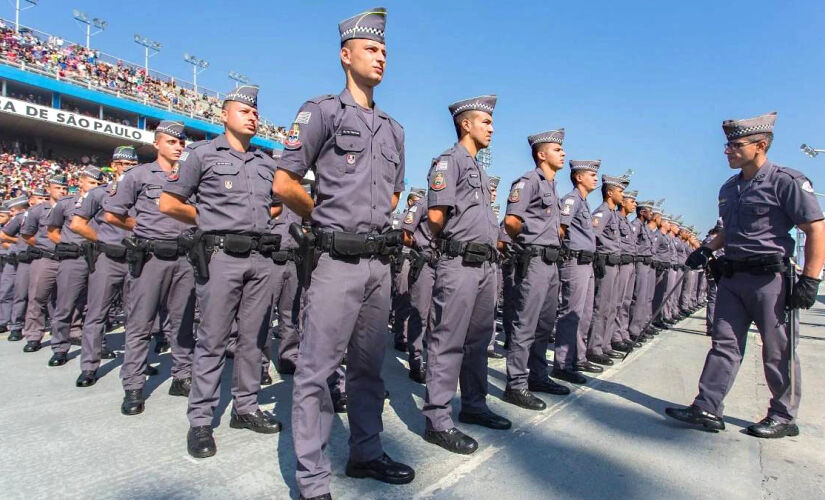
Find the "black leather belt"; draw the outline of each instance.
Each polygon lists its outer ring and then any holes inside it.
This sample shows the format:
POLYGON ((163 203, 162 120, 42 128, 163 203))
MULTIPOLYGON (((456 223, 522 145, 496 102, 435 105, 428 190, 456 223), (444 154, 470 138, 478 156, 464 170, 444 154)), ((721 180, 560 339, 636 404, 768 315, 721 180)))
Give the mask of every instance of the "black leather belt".
POLYGON ((601 252, 597 252, 596 255, 601 258, 603 258, 606 265, 611 266, 615 266, 621 264, 621 255, 619 254, 605 253, 601 252))
POLYGON ((126 251, 125 247, 119 245, 109 244, 98 241, 99 242, 95 242, 95 248, 99 251, 103 253, 108 258, 115 261, 125 262, 126 251))
POLYGON ((490 244, 474 242, 465 242, 453 239, 439 239, 437 245, 442 254, 450 258, 461 257, 464 264, 478 264, 484 262, 495 262, 497 259, 497 253, 494 247, 490 244))
POLYGON ((272 257, 273 261, 277 264, 282 265, 295 260, 295 254, 293 249, 289 249, 285 250, 280 250, 272 253, 272 257))
POLYGON ((525 251, 529 252, 532 257, 541 257, 545 263, 552 264, 560 260, 561 256, 561 248, 557 246, 545 245, 524 245, 523 247, 525 251))
POLYGON ((203 238, 207 245, 213 248, 219 249, 230 255, 237 256, 247 256, 254 251, 266 256, 269 256, 280 249, 281 236, 270 234, 246 234, 224 233, 205 233, 203 238))
POLYGON ((740 260, 733 260, 726 257, 722 257, 718 260, 718 264, 722 273, 725 277, 730 277, 739 272, 760 275, 786 272, 787 266, 783 256, 776 254, 770 254, 772 255, 756 256, 740 260))
POLYGON ((595 252, 580 250, 571 250, 564 248, 561 251, 561 259, 568 260, 575 259, 578 264, 589 264, 593 262, 595 256, 595 252))
POLYGON ((624 265, 626 264, 633 263, 634 261, 634 256, 630 254, 621 254, 620 257, 620 264, 624 265))
POLYGON ((403 232, 399 230, 391 230, 385 233, 369 233, 365 234, 334 231, 314 230, 316 238, 316 249, 328 253, 334 258, 354 259, 363 257, 386 256, 396 254, 401 248, 403 244, 403 232))

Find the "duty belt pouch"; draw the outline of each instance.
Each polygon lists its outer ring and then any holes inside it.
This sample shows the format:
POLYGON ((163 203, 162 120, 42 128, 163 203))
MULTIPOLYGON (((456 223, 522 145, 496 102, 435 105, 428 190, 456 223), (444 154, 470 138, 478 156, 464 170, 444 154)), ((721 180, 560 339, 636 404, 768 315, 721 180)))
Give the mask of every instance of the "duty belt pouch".
POLYGON ((330 253, 333 257, 346 258, 355 258, 360 257, 364 254, 366 245, 365 237, 362 235, 340 232, 333 233, 332 242, 330 253))
POLYGON ((617 265, 621 263, 621 256, 618 254, 608 254, 607 257, 606 264, 612 266, 613 266, 617 265))
MULTIPOLYGON (((403 232, 400 230, 391 230, 382 235, 383 244, 380 251, 381 255, 393 255, 399 253, 403 246, 403 232)), ((402 253, 399 257, 399 262, 403 263, 404 256, 402 253)))
POLYGON ((547 247, 543 249, 542 258, 545 263, 550 264, 556 263, 559 259, 560 255, 560 249, 555 247, 547 247))
POLYGON ((126 250, 124 247, 113 245, 106 245, 102 247, 102 249, 104 254, 109 258, 113 260, 121 260, 125 259, 126 254, 126 250))
POLYGON ((273 261, 277 264, 282 265, 286 263, 291 260, 291 253, 288 249, 283 251, 276 251, 272 252, 271 256, 273 261))
POLYGON ((80 257, 80 249, 79 245, 72 243, 58 243, 55 247, 55 255, 58 260, 77 259, 76 258, 80 257))
POLYGON ((581 265, 584 265, 593 263, 594 259, 594 254, 589 252, 581 251, 577 259, 577 263, 581 265))
POLYGON ((177 240, 170 241, 158 240, 154 240, 152 247, 152 253, 158 258, 167 260, 176 259, 178 256, 178 244, 177 240))
POLYGON ((253 240, 250 236, 231 234, 227 234, 223 236, 223 249, 225 253, 239 255, 245 255, 250 253, 253 248, 253 240))
POLYGON ((621 258, 621 264, 623 265, 631 263, 634 261, 634 257, 631 255, 622 255, 621 258))
POLYGON ((462 262, 465 264, 479 264, 491 259, 491 249, 488 245, 471 242, 468 242, 462 256, 462 262))
POLYGON ((265 256, 269 256, 276 252, 280 249, 281 237, 280 235, 269 234, 265 234, 260 236, 258 248, 259 253, 265 256))

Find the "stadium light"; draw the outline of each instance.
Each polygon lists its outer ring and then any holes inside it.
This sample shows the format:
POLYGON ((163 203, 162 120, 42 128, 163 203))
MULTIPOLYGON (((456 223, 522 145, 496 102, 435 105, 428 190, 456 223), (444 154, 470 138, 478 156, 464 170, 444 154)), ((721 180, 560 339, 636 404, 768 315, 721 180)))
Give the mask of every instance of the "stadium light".
POLYGON ((229 78, 235 81, 236 88, 241 84, 249 84, 249 79, 246 75, 242 74, 233 71, 229 71, 229 78))
POLYGON ((21 0, 16 0, 15 5, 15 32, 18 33, 19 31, 19 24, 20 12, 34 7, 38 4, 38 0, 23 0, 27 3, 31 5, 21 8, 21 0))
POLYGON ((90 40, 91 36, 98 34, 107 28, 108 22, 99 18, 94 18, 90 19, 86 13, 73 8, 73 18, 77 21, 86 25, 86 48, 90 49, 90 40), (94 33, 91 30, 93 26, 98 29, 94 33))
POLYGON ((207 69, 209 65, 207 61, 198 58, 188 53, 184 53, 184 60, 188 63, 193 65, 193 84, 195 93, 197 93, 197 75, 207 69))
POLYGON ((162 49, 162 44, 144 37, 138 34, 134 34, 134 41, 140 45, 144 47, 145 53, 145 63, 144 65, 147 76, 148 76, 149 72, 148 62, 150 57, 157 54, 162 49))
POLYGON ((816 157, 820 153, 825 153, 825 149, 816 149, 806 144, 803 144, 799 147, 803 154, 807 155, 808 157, 812 158, 816 157))

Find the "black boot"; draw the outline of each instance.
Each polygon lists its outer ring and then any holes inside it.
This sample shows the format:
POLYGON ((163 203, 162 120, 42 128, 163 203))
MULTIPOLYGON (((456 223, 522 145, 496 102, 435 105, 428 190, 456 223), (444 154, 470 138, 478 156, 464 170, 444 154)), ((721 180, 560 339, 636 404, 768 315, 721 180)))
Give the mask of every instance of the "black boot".
POLYGON ((504 392, 502 399, 507 402, 526 409, 540 411, 546 409, 546 403, 531 393, 527 388, 515 389, 507 387, 504 392))
POLYGON ((8 341, 18 341, 22 340, 23 336, 21 330, 12 330, 7 338, 8 341))
POLYGON ((367 462, 355 462, 351 460, 347 463, 345 472, 347 476, 357 478, 372 478, 390 484, 406 484, 411 482, 415 476, 414 470, 410 467, 404 464, 394 461, 388 455, 384 454, 380 458, 367 462))
POLYGON ((42 346, 40 341, 27 341, 27 342, 23 349, 23 352, 28 353, 35 352, 40 350, 42 346))
POLYGON ((144 411, 144 398, 142 389, 135 390, 126 390, 124 398, 121 407, 121 413, 128 416, 140 414, 144 411))
POLYGON ((693 405, 686 408, 666 408, 666 414, 671 417, 689 424, 702 426, 705 429, 712 431, 718 431, 726 429, 722 418, 700 409, 693 405))
POLYGON ((230 427, 238 429, 247 429, 257 433, 268 434, 278 433, 281 429, 281 423, 265 414, 259 408, 256 412, 243 415, 237 415, 233 413, 230 420, 230 427))
POLYGON ((89 387, 95 384, 97 380, 96 371, 82 371, 80 375, 76 381, 76 386, 82 388, 89 387))
POLYGON ((761 438, 780 438, 788 436, 792 437, 799 435, 799 427, 794 423, 780 423, 770 417, 766 417, 762 421, 747 427, 747 433, 753 436, 761 438))
POLYGON ((444 431, 437 431, 427 428, 423 436, 426 441, 439 446, 451 452, 466 455, 472 454, 478 447, 477 441, 462 432, 454 427, 444 431))
POLYGON ((207 458, 215 455, 216 451, 216 444, 212 434, 212 430, 211 426, 199 426, 190 428, 187 435, 187 448, 188 452, 192 457, 199 458, 207 458))
POLYGON ((168 394, 172 396, 179 396, 188 397, 190 393, 191 385, 191 378, 184 378, 180 379, 176 378, 172 381, 168 394))
POLYGON ((48 366, 53 367, 61 366, 66 364, 68 360, 66 352, 55 352, 52 356, 48 362, 48 366))

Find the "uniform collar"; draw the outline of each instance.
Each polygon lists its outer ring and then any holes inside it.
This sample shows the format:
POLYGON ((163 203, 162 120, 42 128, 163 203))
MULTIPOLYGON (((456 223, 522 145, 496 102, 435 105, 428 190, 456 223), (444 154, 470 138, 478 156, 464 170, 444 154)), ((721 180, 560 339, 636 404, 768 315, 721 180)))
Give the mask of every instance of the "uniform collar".
POLYGON ((475 158, 472 157, 467 149, 460 142, 456 142, 453 148, 453 149, 459 153, 464 155, 468 158, 472 160, 475 165, 475 158))
POLYGON ((760 167, 757 173, 754 177, 752 182, 761 182, 768 178, 768 177, 774 169, 774 165, 771 161, 766 159, 765 163, 760 167))
POLYGON ((225 150, 229 151, 232 155, 241 160, 246 160, 245 154, 252 154, 256 156, 260 156, 260 152, 256 146, 250 145, 246 153, 240 152, 235 150, 229 145, 228 140, 225 134, 221 134, 214 139, 215 148, 218 150, 225 150))
MULTIPOLYGON (((372 124, 367 123, 366 119, 359 109, 361 106, 355 102, 350 90, 346 88, 339 94, 339 99, 344 105, 356 108, 357 114, 367 127, 368 129, 372 129, 372 124)), ((390 119, 377 105, 374 100, 372 111, 375 116, 384 119, 390 119)), ((371 132, 374 136, 381 126, 383 120, 375 120, 375 130, 371 132)))

